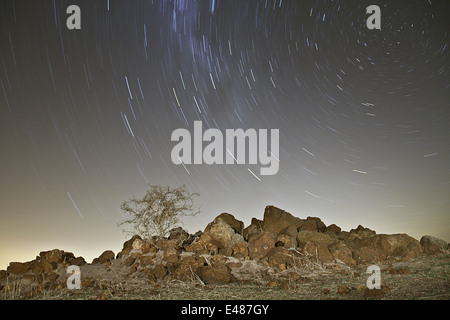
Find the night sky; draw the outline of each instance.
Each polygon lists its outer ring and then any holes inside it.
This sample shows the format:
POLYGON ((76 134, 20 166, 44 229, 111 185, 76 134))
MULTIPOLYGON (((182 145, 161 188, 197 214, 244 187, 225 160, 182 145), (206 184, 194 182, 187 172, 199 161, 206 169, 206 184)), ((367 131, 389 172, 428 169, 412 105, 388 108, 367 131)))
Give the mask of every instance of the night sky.
POLYGON ((299 217, 316 216, 327 224, 335 223, 347 231, 361 224, 382 233, 406 233, 416 238, 429 234, 450 241, 450 2, 446 0, 397 1, 303 0, 109 0, 70 1, 52 0, 1 0, 0 10, 0 268, 6 268, 8 262, 32 260, 40 251, 58 248, 85 257, 89 262, 105 250, 119 251, 127 237, 116 225, 123 217, 119 209, 122 201, 145 195, 148 184, 177 187, 186 185, 189 191, 199 193, 195 203, 202 208, 198 217, 186 219, 184 227, 192 233, 202 229, 222 212, 229 212, 248 225, 252 217, 262 219, 265 205, 275 205, 299 217), (185 128, 193 133, 194 121, 202 121, 204 129, 279 129, 279 172, 275 175, 259 175, 260 164, 209 165, 174 165, 171 160, 171 134, 175 129, 185 128), (381 30, 368 30, 366 9, 370 4, 381 7, 381 30), (69 30, 66 25, 68 5, 78 5, 81 10, 81 30, 69 30))

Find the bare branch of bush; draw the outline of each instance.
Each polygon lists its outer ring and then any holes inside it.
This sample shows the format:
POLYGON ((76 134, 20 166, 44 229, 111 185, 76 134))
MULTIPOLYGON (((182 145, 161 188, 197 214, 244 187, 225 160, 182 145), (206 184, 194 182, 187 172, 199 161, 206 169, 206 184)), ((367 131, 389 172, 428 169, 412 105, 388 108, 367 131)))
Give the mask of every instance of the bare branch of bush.
POLYGON ((200 211, 194 209, 194 197, 200 194, 187 192, 186 185, 178 188, 164 187, 157 186, 150 186, 150 188, 142 199, 133 198, 122 203, 121 208, 127 218, 118 224, 118 226, 130 225, 134 230, 123 230, 127 232, 138 235, 145 239, 150 239, 154 234, 161 238, 167 235, 170 230, 182 223, 182 218, 184 217, 197 215, 200 211))

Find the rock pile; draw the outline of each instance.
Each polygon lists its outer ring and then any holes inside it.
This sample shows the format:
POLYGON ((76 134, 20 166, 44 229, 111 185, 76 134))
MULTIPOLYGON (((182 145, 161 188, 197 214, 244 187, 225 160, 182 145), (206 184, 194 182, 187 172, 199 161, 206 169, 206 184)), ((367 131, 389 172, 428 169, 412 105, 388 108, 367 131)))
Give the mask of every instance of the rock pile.
POLYGON ((61 289, 65 287, 66 282, 57 281, 60 277, 61 270, 65 270, 70 265, 82 266, 87 264, 83 257, 75 257, 73 253, 55 249, 54 250, 41 252, 34 260, 25 263, 17 262, 11 262, 6 270, 0 270, 0 292, 3 296, 10 297, 11 292, 17 295, 17 281, 25 285, 29 284, 30 290, 26 293, 25 297, 30 297, 37 293, 47 291, 51 289, 61 289))
POLYGON ((6 271, 0 271, 0 292, 8 289, 8 280, 12 276, 32 284, 33 290, 40 291, 53 287, 65 288, 67 279, 66 268, 70 265, 80 266, 82 275, 82 287, 101 286, 106 274, 110 282, 126 279, 144 279, 148 283, 155 283, 161 280, 196 281, 206 285, 225 284, 238 281, 256 281, 257 275, 266 283, 274 283, 273 274, 284 274, 290 280, 303 281, 298 272, 309 263, 322 264, 339 264, 353 268, 358 265, 382 263, 387 260, 404 260, 418 257, 424 254, 434 254, 448 250, 448 245, 445 241, 428 236, 423 236, 420 242, 405 234, 378 234, 374 231, 360 226, 347 232, 334 224, 327 226, 317 217, 298 218, 287 212, 273 206, 267 206, 262 220, 253 218, 250 225, 244 228, 243 222, 238 220, 231 214, 223 213, 206 226, 205 230, 192 235, 181 228, 172 229, 168 238, 143 239, 138 236, 134 236, 124 243, 122 250, 116 255, 111 251, 105 251, 89 265, 83 258, 58 249, 42 252, 32 261, 23 263, 11 262, 6 271))

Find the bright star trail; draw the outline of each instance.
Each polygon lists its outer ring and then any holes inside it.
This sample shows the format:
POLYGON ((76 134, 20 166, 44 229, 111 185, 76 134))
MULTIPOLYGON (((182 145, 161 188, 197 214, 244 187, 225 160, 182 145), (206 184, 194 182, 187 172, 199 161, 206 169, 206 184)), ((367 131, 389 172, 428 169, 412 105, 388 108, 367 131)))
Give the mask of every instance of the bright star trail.
POLYGON ((429 234, 450 241, 450 39, 449 31, 450 2, 446 0, 419 1, 279 0, 92 0, 62 1, 1 0, 0 10, 0 269, 4 269, 10 261, 29 261, 41 251, 57 248, 91 260, 108 248, 118 253, 126 237, 116 225, 123 218, 119 208, 122 201, 145 195, 147 184, 177 187, 185 184, 190 192, 197 192, 196 205, 202 207, 198 217, 186 219, 184 227, 191 233, 201 230, 219 214, 227 211, 248 225, 252 216, 262 220, 265 205, 274 205, 302 218, 317 216, 328 225, 334 223, 346 231, 361 225, 383 233, 406 233, 416 238, 429 234), (279 171, 274 175, 259 175, 261 164, 208 165, 173 164, 171 160, 171 133, 178 128, 192 129, 195 121, 202 121, 204 129, 279 129, 279 171), (381 8, 381 30, 368 30, 366 8, 374 3, 381 8), (68 5, 77 4, 81 10, 81 30, 69 30, 66 25, 68 5))

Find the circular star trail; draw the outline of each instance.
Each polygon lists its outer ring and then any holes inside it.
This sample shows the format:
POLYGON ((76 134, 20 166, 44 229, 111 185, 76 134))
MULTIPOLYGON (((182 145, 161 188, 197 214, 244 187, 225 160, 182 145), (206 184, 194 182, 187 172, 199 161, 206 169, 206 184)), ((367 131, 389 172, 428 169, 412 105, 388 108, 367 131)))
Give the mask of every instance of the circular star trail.
POLYGON ((450 183, 450 83, 449 26, 450 6, 448 1, 367 1, 219 0, 127 1, 123 0, 79 1, 21 1, 5 0, 0 3, 0 151, 0 247, 2 267, 12 260, 23 260, 48 247, 72 251, 89 258, 96 256, 105 248, 120 249, 124 236, 115 224, 122 219, 119 204, 133 196, 142 196, 149 185, 187 186, 190 192, 198 192, 201 215, 185 221, 184 227, 193 234, 222 212, 231 213, 247 225, 252 217, 262 218, 265 205, 275 205, 299 217, 318 216, 327 224, 335 223, 346 231, 360 224, 382 233, 407 233, 417 238, 429 233, 449 241, 450 183), (258 175, 260 165, 176 165, 171 162, 172 132, 180 127, 193 131, 194 121, 202 121, 204 129, 279 129, 279 171, 273 176, 258 175), (381 8, 381 30, 368 30, 366 8, 375 3, 381 8), (81 30, 68 30, 66 8, 73 3, 81 9, 81 30))

